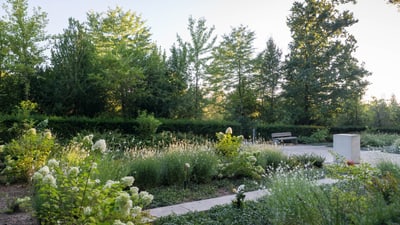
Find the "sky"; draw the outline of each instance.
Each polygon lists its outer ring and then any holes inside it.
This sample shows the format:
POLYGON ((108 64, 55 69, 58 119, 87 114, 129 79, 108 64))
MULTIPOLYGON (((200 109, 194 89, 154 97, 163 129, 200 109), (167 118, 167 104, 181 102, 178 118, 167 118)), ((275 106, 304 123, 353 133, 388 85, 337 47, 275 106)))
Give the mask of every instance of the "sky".
MULTIPOLYGON (((70 17, 80 20, 81 22, 86 21, 86 13, 92 10, 96 12, 105 12, 118 6, 137 13, 145 21, 145 25, 150 28, 153 41, 163 48, 168 51, 175 41, 177 33, 185 39, 189 37, 187 28, 189 16, 206 19, 208 27, 215 26, 215 33, 219 36, 230 33, 231 29, 240 25, 245 25, 257 34, 254 45, 258 52, 265 48, 267 40, 272 37, 279 48, 286 54, 291 38, 289 28, 285 24, 294 0, 28 0, 29 7, 40 7, 42 11, 47 12, 49 22, 46 29, 49 34, 59 34, 66 28, 70 17)), ((364 99, 369 100, 373 96, 379 98, 389 99, 393 94, 400 100, 400 10, 393 5, 386 4, 386 0, 358 0, 357 5, 349 4, 342 7, 351 11, 359 22, 348 29, 356 38, 358 48, 354 55, 372 75, 367 79, 371 82, 364 99)))

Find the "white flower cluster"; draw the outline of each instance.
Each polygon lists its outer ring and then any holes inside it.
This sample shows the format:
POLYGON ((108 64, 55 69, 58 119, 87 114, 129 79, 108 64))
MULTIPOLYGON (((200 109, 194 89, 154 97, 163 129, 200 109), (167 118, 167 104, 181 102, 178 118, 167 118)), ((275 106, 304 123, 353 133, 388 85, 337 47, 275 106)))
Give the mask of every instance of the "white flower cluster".
POLYGON ((92 151, 96 151, 97 150, 104 154, 105 152, 106 154, 107 148, 106 141, 104 139, 100 139, 96 141, 92 146, 92 151))
POLYGON ((33 174, 32 179, 35 181, 40 182, 40 181, 44 183, 42 184, 46 184, 49 185, 53 187, 57 187, 57 183, 56 179, 50 172, 50 170, 48 166, 43 166, 43 167, 33 174))

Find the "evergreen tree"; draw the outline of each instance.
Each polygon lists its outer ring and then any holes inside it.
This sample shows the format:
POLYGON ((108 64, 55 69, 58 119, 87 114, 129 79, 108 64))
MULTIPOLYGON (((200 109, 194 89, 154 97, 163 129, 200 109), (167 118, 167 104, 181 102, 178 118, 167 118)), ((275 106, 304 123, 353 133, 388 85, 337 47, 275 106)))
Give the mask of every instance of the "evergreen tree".
POLYGON ((286 66, 285 83, 283 87, 287 105, 287 111, 291 116, 295 124, 331 124, 336 115, 344 109, 345 100, 359 98, 363 95, 368 84, 364 79, 369 74, 352 55, 356 49, 356 40, 346 29, 357 22, 352 13, 346 10, 341 12, 336 8, 342 3, 356 2, 352 0, 337 1, 333 0, 306 0, 302 2, 295 2, 291 10, 287 23, 291 31, 293 41, 289 44, 290 52, 287 58, 286 66))
POLYGON ((260 102, 260 117, 263 121, 270 122, 276 122, 279 117, 278 112, 279 106, 278 101, 279 97, 279 93, 283 77, 282 70, 282 63, 281 59, 282 55, 282 51, 277 47, 272 38, 267 41, 266 49, 261 52, 258 56, 256 62, 256 66, 257 72, 255 73, 254 82, 257 94, 257 98, 260 102))

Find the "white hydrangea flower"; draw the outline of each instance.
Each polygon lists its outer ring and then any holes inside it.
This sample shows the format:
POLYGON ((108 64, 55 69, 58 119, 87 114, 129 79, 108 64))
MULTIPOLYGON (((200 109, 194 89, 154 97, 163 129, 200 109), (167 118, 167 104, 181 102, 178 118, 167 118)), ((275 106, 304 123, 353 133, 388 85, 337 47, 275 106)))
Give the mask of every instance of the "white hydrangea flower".
POLYGON ((55 159, 50 159, 47 164, 49 167, 54 168, 58 167, 59 165, 59 161, 58 161, 55 159))
POLYGON ((154 196, 145 191, 143 191, 139 193, 139 196, 141 200, 142 200, 144 205, 149 205, 152 201, 154 197, 152 197, 154 196))
POLYGON ((92 208, 88 206, 89 207, 85 207, 83 210, 84 215, 89 216, 90 216, 92 212, 92 208))
POLYGON ((127 225, 119 220, 115 220, 113 223, 113 225, 127 225))
POLYGON ((48 174, 44 176, 43 179, 43 183, 46 184, 47 184, 53 187, 57 187, 56 179, 50 174, 48 174))
POLYGON ((37 172, 35 172, 32 177, 33 180, 36 181, 41 181, 43 179, 43 175, 41 173, 37 172))
POLYGON ((79 188, 75 186, 74 186, 71 188, 73 192, 79 192, 79 188))
POLYGON ((122 178, 121 177, 121 182, 125 187, 129 187, 133 185, 134 181, 134 177, 132 176, 127 176, 122 178))
POLYGON ((133 217, 134 217, 141 213, 142 212, 142 208, 140 206, 136 206, 132 208, 131 211, 133 215, 133 217))
POLYGON ((80 170, 79 167, 71 167, 68 172, 68 175, 74 177, 75 177, 79 174, 80 170))
POLYGON ((132 187, 131 186, 130 191, 132 195, 137 195, 139 192, 139 188, 137 187, 132 187))
POLYGON ((45 176, 50 173, 50 170, 48 166, 43 166, 38 172, 42 174, 44 176, 45 176))
POLYGON ((36 135, 37 133, 37 132, 35 128, 31 128, 26 132, 31 135, 36 135))
POLYGON ((128 225, 134 225, 134 223, 130 221, 129 221, 125 224, 128 225))
POLYGON ((121 192, 120 191, 119 196, 116 197, 115 202, 116 208, 122 215, 127 216, 130 214, 130 211, 132 207, 133 203, 131 199, 129 194, 125 192, 121 192))
POLYGON ((105 153, 107 150, 106 141, 104 139, 100 139, 96 141, 94 145, 92 145, 92 150, 98 150, 102 153, 105 153))
POLYGON ((228 127, 225 132, 227 134, 232 134, 233 132, 232 133, 232 128, 230 127, 228 127))
POLYGON ((44 134, 44 137, 47 139, 51 139, 52 138, 52 134, 50 130, 46 130, 44 134))
POLYGON ((103 189, 107 189, 112 187, 112 185, 120 183, 118 181, 108 180, 104 186, 103 189))

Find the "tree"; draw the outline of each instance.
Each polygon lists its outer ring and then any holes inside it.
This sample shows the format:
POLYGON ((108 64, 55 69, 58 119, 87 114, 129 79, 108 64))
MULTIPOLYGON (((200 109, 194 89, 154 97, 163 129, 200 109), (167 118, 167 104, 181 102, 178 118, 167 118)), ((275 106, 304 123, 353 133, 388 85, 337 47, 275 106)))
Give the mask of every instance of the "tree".
POLYGON ((291 10, 287 23, 290 29, 293 40, 289 46, 290 52, 286 61, 285 73, 284 96, 286 100, 288 113, 291 113, 294 124, 330 124, 337 114, 342 111, 346 99, 360 98, 364 93, 368 82, 363 79, 370 74, 352 55, 356 49, 356 39, 345 29, 358 22, 348 10, 341 12, 335 8, 342 3, 356 2, 352 0, 346 0, 342 1, 330 0, 319 1, 315 0, 306 0, 302 2, 295 2, 291 10))
POLYGON ((29 100, 31 88, 30 81, 35 74, 37 68, 44 62, 45 58, 44 54, 45 48, 43 44, 47 37, 44 30, 47 23, 46 14, 39 9, 35 8, 31 17, 28 13, 28 0, 7 0, 7 4, 2 5, 6 13, 0 26, 5 29, 1 32, 3 36, 1 42, 7 41, 8 46, 7 50, 1 49, 2 54, 6 52, 5 61, 3 56, 2 64, 3 75, 12 76, 17 80, 18 86, 23 88, 17 88, 13 91, 21 90, 22 92, 23 100, 29 100))
POLYGON ((244 26, 240 26, 232 29, 230 35, 223 35, 221 43, 213 50, 213 62, 210 70, 212 83, 214 90, 223 90, 223 94, 225 94, 230 102, 227 109, 229 113, 230 118, 240 121, 244 126, 254 116, 255 108, 255 98, 251 83, 254 70, 253 47, 253 42, 255 38, 255 33, 244 26))
POLYGON ((178 34, 178 43, 183 52, 185 48, 188 52, 187 59, 187 71, 189 87, 188 93, 192 93, 193 96, 191 101, 193 105, 192 117, 199 118, 201 114, 202 106, 203 95, 201 85, 205 80, 205 75, 208 67, 208 63, 210 60, 210 53, 214 45, 216 40, 216 36, 212 36, 215 29, 215 27, 207 28, 205 19, 200 19, 196 20, 189 16, 189 22, 188 29, 190 33, 190 42, 183 42, 182 38, 178 34))
POLYGON ((112 112, 120 113, 124 116, 128 116, 137 115, 138 110, 137 105, 138 98, 144 93, 145 75, 142 66, 145 59, 151 52, 155 45, 149 40, 151 35, 143 20, 137 15, 130 11, 124 12, 121 8, 117 7, 116 9, 111 9, 105 13, 93 13, 88 14, 88 19, 89 33, 96 48, 100 70, 99 75, 104 80, 104 84, 107 89, 107 101, 108 109, 112 112))
POLYGON ((283 78, 281 56, 282 58, 282 51, 277 47, 272 38, 267 41, 266 49, 261 52, 257 57, 256 62, 256 67, 257 71, 254 76, 254 83, 259 101, 260 101, 260 107, 261 113, 260 117, 267 122, 273 122, 277 121, 278 117, 277 110, 277 102, 278 92, 283 78))
POLYGON ((58 115, 76 115, 93 116, 103 112, 105 103, 104 99, 105 95, 104 91, 101 87, 98 80, 92 75, 96 73, 97 68, 95 47, 91 42, 90 37, 87 33, 86 28, 77 20, 70 18, 68 27, 62 34, 55 37, 53 47, 51 51, 51 66, 45 76, 41 90, 38 94, 43 93, 39 98, 43 103, 40 105, 45 109, 47 113, 58 115))

